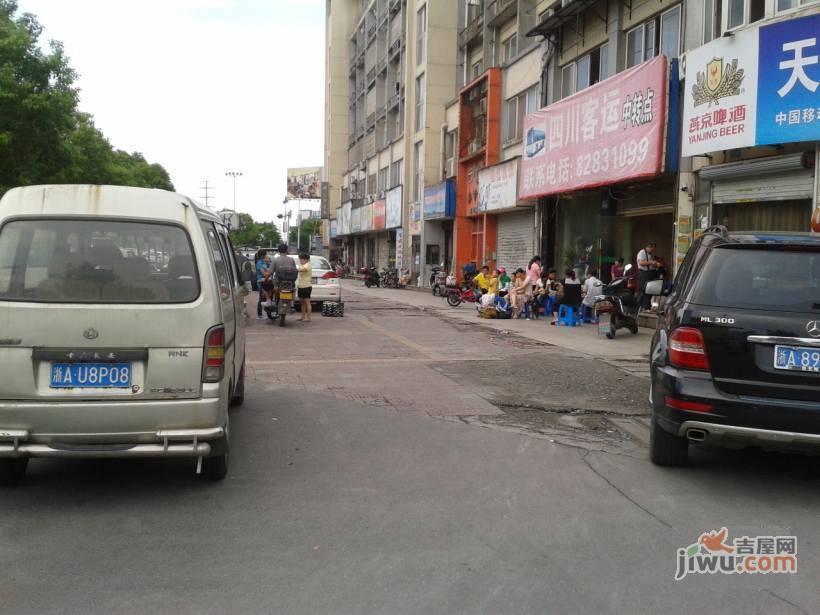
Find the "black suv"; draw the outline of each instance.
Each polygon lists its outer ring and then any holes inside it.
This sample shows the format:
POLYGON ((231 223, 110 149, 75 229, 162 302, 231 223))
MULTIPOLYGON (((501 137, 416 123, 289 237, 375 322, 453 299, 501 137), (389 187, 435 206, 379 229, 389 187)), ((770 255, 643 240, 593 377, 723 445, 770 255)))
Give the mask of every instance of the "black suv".
POLYGON ((800 233, 730 233, 723 227, 712 227, 695 241, 679 270, 671 290, 661 293, 661 280, 647 284, 647 294, 667 295, 661 302, 657 328, 650 347, 652 416, 650 458, 657 465, 681 465, 686 462, 689 441, 715 443, 733 447, 748 445, 811 451, 820 450, 820 236, 800 233))

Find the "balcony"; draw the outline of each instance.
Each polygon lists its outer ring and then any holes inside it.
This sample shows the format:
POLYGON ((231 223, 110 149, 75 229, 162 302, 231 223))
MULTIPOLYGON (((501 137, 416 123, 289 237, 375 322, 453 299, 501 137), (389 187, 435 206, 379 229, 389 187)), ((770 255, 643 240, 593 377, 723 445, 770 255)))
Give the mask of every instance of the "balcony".
POLYGON ((398 12, 401 8, 402 0, 389 0, 389 14, 392 15, 398 12))
POLYGON ((376 68, 374 67, 368 70, 365 82, 366 83, 368 87, 375 81, 376 75, 376 68))
POLYGON ((460 48, 465 47, 479 36, 483 35, 484 17, 482 12, 475 11, 473 18, 466 27, 459 31, 458 38, 458 44, 460 48))
POLYGON ((516 0, 491 0, 487 5, 484 19, 487 25, 491 27, 500 26, 515 16, 517 8, 517 4, 516 0))
POLYGON ((402 99, 404 92, 404 88, 399 88, 399 90, 394 92, 387 100, 387 110, 389 111, 393 109, 399 105, 402 99))
POLYGON ((400 53, 403 46, 404 40, 403 34, 401 37, 391 42, 388 52, 388 57, 389 61, 393 61, 397 58, 400 53))
POLYGON ((376 70, 377 74, 381 75, 383 73, 386 71, 388 65, 388 61, 386 56, 380 59, 377 64, 376 70))
POLYGON ((366 121, 367 131, 371 130, 373 126, 374 127, 376 119, 376 112, 375 112, 368 114, 366 121))

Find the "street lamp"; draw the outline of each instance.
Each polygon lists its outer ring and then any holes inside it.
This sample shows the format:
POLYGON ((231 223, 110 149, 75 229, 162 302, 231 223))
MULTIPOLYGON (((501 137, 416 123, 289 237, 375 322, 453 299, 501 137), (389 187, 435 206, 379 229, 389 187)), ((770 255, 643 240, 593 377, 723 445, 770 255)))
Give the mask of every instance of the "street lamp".
POLYGON ((225 176, 232 178, 233 182, 233 212, 236 213, 236 181, 237 177, 242 177, 243 173, 240 171, 225 171, 225 176))

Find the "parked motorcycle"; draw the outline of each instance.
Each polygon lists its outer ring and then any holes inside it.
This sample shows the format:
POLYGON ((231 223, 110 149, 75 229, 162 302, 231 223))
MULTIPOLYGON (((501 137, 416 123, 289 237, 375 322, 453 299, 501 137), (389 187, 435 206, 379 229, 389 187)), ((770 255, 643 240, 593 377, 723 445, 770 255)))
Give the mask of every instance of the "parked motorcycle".
POLYGON ((432 266, 432 272, 430 281, 433 296, 444 296, 446 289, 448 276, 446 271, 443 266, 432 266))
POLYGON ((626 328, 633 334, 638 334, 638 324, 637 319, 639 308, 639 304, 633 290, 630 286, 630 275, 631 265, 627 265, 624 271, 624 276, 614 280, 604 287, 601 295, 597 297, 594 306, 595 313, 598 320, 599 331, 604 331, 608 339, 614 339, 618 329, 626 328))
POLYGON ((280 328, 285 326, 286 315, 293 312, 293 306, 295 291, 295 283, 292 281, 280 281, 278 291, 272 307, 265 307, 268 318, 275 322, 278 318, 280 328))
POLYGON ((364 283, 367 288, 373 286, 380 287, 380 278, 378 270, 374 267, 363 267, 358 270, 359 274, 364 275, 364 283))
POLYGON ((452 307, 456 307, 463 302, 469 302, 474 303, 478 301, 474 288, 470 285, 463 285, 460 287, 447 287, 447 303, 452 307))
POLYGON ((386 288, 399 288, 399 274, 398 270, 394 267, 384 267, 382 275, 382 285, 386 288))

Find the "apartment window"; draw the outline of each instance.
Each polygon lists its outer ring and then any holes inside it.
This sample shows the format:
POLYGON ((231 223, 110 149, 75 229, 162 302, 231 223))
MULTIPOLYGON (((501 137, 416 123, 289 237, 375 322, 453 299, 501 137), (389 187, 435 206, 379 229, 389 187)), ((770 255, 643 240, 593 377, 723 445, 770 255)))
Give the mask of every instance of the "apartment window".
POLYGON ((423 193, 424 170, 423 165, 423 142, 419 142, 415 144, 414 151, 414 166, 415 176, 413 184, 413 201, 418 203, 423 193))
POLYGON ((377 179, 377 173, 372 173, 367 178, 367 194, 373 195, 378 192, 377 179))
POLYGON ((660 53, 671 59, 678 57, 680 49, 681 11, 681 6, 679 5, 662 14, 660 18, 660 53))
POLYGON ((423 74, 416 79, 416 117, 415 130, 418 131, 423 129, 425 125, 424 109, 425 83, 425 75, 423 74))
POLYGON ((391 174, 390 183, 390 188, 395 187, 401 185, 403 182, 403 159, 393 162, 390 168, 390 176, 391 174))
POLYGON ((518 54, 518 39, 517 34, 514 34, 502 42, 502 63, 508 63, 518 54))
POLYGON ((796 8, 802 5, 806 5, 816 1, 817 0, 777 0, 777 12, 784 11, 796 8))
POLYGON ((728 0, 727 25, 727 29, 733 29, 748 23, 752 23, 758 21, 764 17, 765 9, 765 0, 728 0))
MULTIPOLYGON (((455 156, 457 145, 457 138, 458 132, 455 130, 450 132, 446 135, 445 144, 445 161, 453 160, 455 156)), ((445 169, 446 175, 450 176, 455 174, 455 167, 453 162, 453 166, 449 169, 445 169)))
POLYGON ((561 91, 561 98, 567 97, 573 94, 575 90, 575 64, 574 62, 567 65, 562 68, 561 91))
POLYGON ((660 53, 664 54, 669 58, 677 58, 680 50, 680 37, 681 7, 679 5, 655 17, 634 28, 627 33, 627 68, 635 66, 654 57, 660 53))
POLYGON ((483 14, 483 0, 464 0, 465 10, 465 26, 469 25, 483 14))
POLYGON ((379 193, 388 189, 390 170, 388 166, 384 168, 379 170, 378 175, 378 179, 377 186, 379 193))
POLYGON ((564 66, 562 70, 562 98, 584 89, 599 82, 608 76, 608 44, 605 44, 591 52, 564 66))
POLYGON ((721 0, 704 0, 703 31, 703 44, 707 43, 714 39, 720 35, 721 19, 721 9, 722 5, 721 0))
POLYGON ((476 78, 481 74, 482 70, 482 63, 483 62, 479 61, 472 65, 472 74, 471 79, 475 79, 476 78))
POLYGON ((590 55, 585 55, 577 60, 575 72, 576 82, 575 91, 577 92, 587 88, 590 84, 589 76, 590 76, 590 55))
POLYGON ((427 24, 426 17, 426 4, 417 13, 417 43, 416 52, 417 66, 425 60, 426 50, 426 28, 427 24))
POLYGON ((539 24, 545 22, 546 18, 550 16, 554 13, 553 9, 548 9, 541 11, 538 15, 537 20, 539 24))
POLYGON ((504 102, 504 115, 502 119, 502 128, 503 140, 505 143, 522 138, 523 121, 525 116, 536 111, 540 108, 540 88, 537 84, 504 102))

